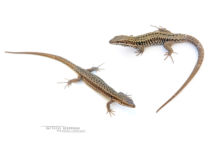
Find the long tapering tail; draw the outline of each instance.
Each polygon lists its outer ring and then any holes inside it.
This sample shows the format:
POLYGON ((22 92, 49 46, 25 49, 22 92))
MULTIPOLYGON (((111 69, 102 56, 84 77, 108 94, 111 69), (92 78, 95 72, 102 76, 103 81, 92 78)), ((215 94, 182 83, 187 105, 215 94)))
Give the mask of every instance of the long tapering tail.
POLYGON ((198 51, 198 59, 196 64, 193 70, 188 78, 175 94, 169 99, 160 107, 158 109, 156 112, 158 112, 166 105, 172 100, 183 90, 196 74, 198 71, 199 70, 204 58, 204 50, 200 42, 194 37, 189 35, 185 35, 185 39, 183 39, 189 42, 190 42, 195 45, 198 51))
POLYGON ((68 60, 62 57, 55 55, 46 53, 34 52, 12 52, 6 51, 5 53, 20 54, 26 54, 37 55, 46 57, 59 61, 64 64, 66 65, 75 71, 76 71, 76 65, 71 62, 68 60))

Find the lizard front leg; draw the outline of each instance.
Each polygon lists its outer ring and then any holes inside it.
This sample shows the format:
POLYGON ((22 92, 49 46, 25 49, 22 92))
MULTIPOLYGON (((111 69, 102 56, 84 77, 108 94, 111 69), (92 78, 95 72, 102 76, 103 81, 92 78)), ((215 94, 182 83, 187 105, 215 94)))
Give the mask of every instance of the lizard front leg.
POLYGON ((157 26, 151 25, 151 27, 154 27, 158 29, 158 31, 163 32, 167 32, 171 33, 171 31, 170 31, 165 28, 161 26, 157 26))
POLYGON ((114 111, 110 108, 110 106, 114 101, 112 99, 107 103, 106 107, 107 105, 107 113, 111 114, 110 115, 110 116, 114 115, 114 111))
POLYGON ((138 53, 136 55, 138 56, 143 54, 144 50, 144 47, 138 47, 136 52, 134 53, 138 53))

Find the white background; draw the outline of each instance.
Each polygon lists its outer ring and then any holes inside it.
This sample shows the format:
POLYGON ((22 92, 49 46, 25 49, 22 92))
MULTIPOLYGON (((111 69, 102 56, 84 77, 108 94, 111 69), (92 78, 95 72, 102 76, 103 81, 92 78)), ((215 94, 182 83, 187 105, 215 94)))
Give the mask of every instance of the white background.
POLYGON ((220 11, 218 1, 210 0, 199 1, 187 0, 183 1, 169 0, 137 0, 133 1, 123 0, 113 0, 109 1, 97 0, 83 0, 79 1, 67 0, 39 0, 35 1, 29 0, 0 0, 0 66, 1 70, 0 83, 0 147, 21 146, 25 147, 34 146, 51 146, 55 147, 62 146, 70 147, 75 146, 104 146, 108 147, 117 146, 134 146, 163 147, 209 146, 220 147, 220 115, 219 73, 220 54, 219 39, 220 29, 219 17, 220 11), (173 64, 170 59, 163 61, 165 50, 162 46, 148 47, 142 56, 136 56, 133 48, 111 45, 107 42, 116 35, 138 35, 156 30, 149 25, 160 25, 175 33, 185 33, 194 36, 200 40, 205 50, 205 58, 201 68, 196 76, 190 83, 176 98, 156 115, 155 110, 173 95, 190 74, 197 60, 197 52, 195 47, 188 43, 177 44, 172 47, 178 54, 173 56, 175 63, 173 64), (95 73, 116 90, 131 94, 136 105, 135 109, 126 107, 116 104, 112 104, 112 108, 115 112, 115 116, 111 117, 106 114, 106 104, 108 100, 94 91, 82 82, 73 85, 65 90, 63 84, 56 84, 65 78, 74 79, 77 75, 67 67, 60 63, 47 58, 27 55, 19 55, 5 54, 4 51, 36 51, 56 54, 64 57, 82 67, 87 68, 104 63, 102 71, 95 73), (86 132, 83 133, 64 133, 44 129, 44 125, 79 127, 86 132))

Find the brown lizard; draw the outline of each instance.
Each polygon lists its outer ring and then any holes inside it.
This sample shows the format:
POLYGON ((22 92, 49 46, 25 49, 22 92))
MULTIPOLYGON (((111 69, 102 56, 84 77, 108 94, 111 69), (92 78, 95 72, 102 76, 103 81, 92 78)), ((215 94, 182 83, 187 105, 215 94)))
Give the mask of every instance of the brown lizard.
POLYGON ((29 54, 42 56, 50 58, 61 62, 69 67, 73 70, 78 74, 78 77, 67 82, 67 86, 70 86, 71 84, 82 80, 93 89, 106 97, 110 98, 110 100, 107 104, 107 113, 109 113, 111 117, 114 111, 110 108, 110 104, 111 104, 114 102, 116 102, 120 104, 121 105, 127 106, 133 108, 135 107, 135 105, 132 99, 127 95, 121 92, 117 92, 107 84, 100 78, 92 73, 91 72, 100 70, 99 69, 99 67, 93 67, 88 69, 84 69, 72 63, 66 59, 59 56, 54 55, 45 53, 35 52, 7 52, 5 53, 20 54, 29 54))
POLYGON ((195 45, 198 51, 198 59, 196 64, 193 70, 188 78, 175 94, 162 105, 156 112, 158 112, 167 104, 179 94, 187 85, 192 79, 195 75, 199 69, 203 61, 204 55, 204 50, 201 43, 194 37, 189 35, 183 34, 175 34, 171 32, 165 28, 159 27, 155 27, 159 29, 156 31, 141 35, 137 36, 128 36, 124 35, 116 36, 112 39, 109 41, 112 45, 113 44, 132 47, 138 50, 136 50, 137 55, 139 55, 143 53, 144 52, 144 48, 149 46, 156 45, 163 45, 167 52, 165 53, 166 57, 165 59, 167 59, 167 57, 171 57, 172 61, 173 61, 171 54, 175 52, 173 52, 172 45, 175 43, 185 42, 189 42, 195 45))

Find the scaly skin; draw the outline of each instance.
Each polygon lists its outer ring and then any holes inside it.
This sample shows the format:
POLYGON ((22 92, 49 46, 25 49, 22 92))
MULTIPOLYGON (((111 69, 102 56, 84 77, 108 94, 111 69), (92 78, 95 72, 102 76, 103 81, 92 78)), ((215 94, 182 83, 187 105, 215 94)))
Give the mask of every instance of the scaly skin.
POLYGON ((100 69, 97 67, 93 67, 89 69, 84 69, 59 56, 54 55, 45 53, 33 52, 7 52, 5 53, 20 54, 29 54, 42 56, 50 58, 61 62, 69 67, 73 70, 78 74, 78 78, 73 79, 66 82, 67 84, 67 86, 69 86, 73 83, 82 80, 92 88, 103 95, 109 98, 110 98, 110 100, 107 104, 107 112, 111 115, 115 113, 113 113, 114 111, 110 108, 110 104, 114 102, 116 102, 120 104, 121 105, 127 106, 133 108, 135 107, 135 104, 134 104, 132 99, 127 95, 121 92, 117 92, 112 88, 105 83, 102 79, 90 72, 94 71, 98 71, 100 69))
POLYGON ((167 51, 167 53, 165 53, 166 57, 165 59, 167 59, 167 57, 171 57, 172 61, 173 61, 171 54, 175 52, 173 52, 172 45, 175 43, 185 42, 189 42, 195 45, 198 51, 198 59, 196 64, 193 70, 188 78, 175 94, 164 103, 156 112, 158 112, 166 105, 172 100, 183 90, 196 74, 198 71, 203 61, 204 55, 204 50, 201 44, 197 39, 192 36, 184 34, 175 34, 164 28, 158 27, 157 26, 158 30, 157 31, 151 32, 143 35, 135 36, 126 36, 124 35, 116 36, 108 42, 112 44, 127 46, 137 49, 137 55, 139 55, 143 53, 144 52, 144 48, 147 47, 155 45, 163 45, 164 47, 167 51))

